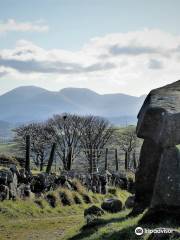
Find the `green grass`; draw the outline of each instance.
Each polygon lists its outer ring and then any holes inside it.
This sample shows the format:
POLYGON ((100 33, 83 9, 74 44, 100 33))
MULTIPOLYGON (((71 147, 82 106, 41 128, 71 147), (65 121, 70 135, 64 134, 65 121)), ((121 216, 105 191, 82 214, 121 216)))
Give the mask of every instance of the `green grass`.
POLYGON ((3 154, 7 155, 11 155, 15 153, 16 145, 15 143, 11 143, 9 144, 0 144, 0 153, 3 154))
MULTIPOLYGON (((130 211, 125 209, 119 213, 113 214, 109 214, 107 213, 98 219, 91 225, 87 227, 83 214, 85 209, 93 204, 73 204, 70 206, 63 206, 59 199, 55 208, 52 208, 45 199, 38 198, 40 199, 8 201, 0 202, 0 240, 14 239, 23 240, 36 240, 34 239, 47 240, 49 239, 54 240, 107 240, 146 240, 149 235, 136 236, 134 231, 137 226, 139 226, 138 221, 143 215, 140 215, 136 217, 130 218, 127 217, 130 211)), ((98 207, 103 199, 112 196, 111 193, 105 196, 98 194, 89 193, 94 201, 98 207)), ((118 189, 115 194, 124 202, 129 194, 128 192, 118 189)), ((72 192, 72 198, 76 194, 82 199, 82 195, 78 192, 72 192)), ((50 193, 58 198, 58 192, 56 191, 50 193)), ((159 226, 148 226, 148 228, 153 229, 159 226)), ((167 223, 167 227, 172 227, 170 223, 167 223)), ((164 223, 160 223, 161 226, 165 227, 164 223)))
MULTIPOLYGON (((11 239, 25 240, 28 239, 34 240, 35 239, 40 239, 44 240, 49 239, 62 239, 66 240, 74 237, 80 240, 79 236, 83 236, 86 239, 97 239, 105 234, 109 232, 109 225, 110 223, 115 224, 120 218, 124 216, 129 212, 125 211, 115 215, 107 214, 101 219, 101 224, 97 226, 99 227, 98 233, 94 233, 94 228, 88 230, 82 228, 86 223, 83 215, 84 213, 84 209, 94 204, 100 207, 100 204, 104 198, 112 197, 112 194, 107 194, 106 196, 98 194, 88 193, 93 200, 93 204, 84 204, 83 199, 84 190, 83 192, 79 189, 80 193, 78 192, 72 192, 72 197, 77 196, 82 201, 81 204, 73 204, 70 206, 63 206, 60 200, 58 195, 59 191, 65 191, 60 189, 57 191, 49 193, 58 198, 57 205, 53 209, 45 199, 38 199, 24 200, 8 201, 0 202, 0 240, 11 239), (86 238, 86 235, 90 237, 91 238, 86 238)), ((129 195, 126 191, 117 190, 117 195, 123 202, 125 199, 125 197, 129 195)))

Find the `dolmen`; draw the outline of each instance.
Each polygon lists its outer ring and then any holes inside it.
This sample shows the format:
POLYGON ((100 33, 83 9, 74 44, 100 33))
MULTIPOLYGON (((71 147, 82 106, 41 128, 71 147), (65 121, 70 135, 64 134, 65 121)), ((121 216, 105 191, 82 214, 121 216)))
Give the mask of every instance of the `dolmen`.
POLYGON ((149 221, 155 221, 162 220, 163 216, 171 217, 180 223, 180 154, 178 146, 180 143, 180 80, 173 83, 153 90, 148 94, 138 115, 137 134, 138 137, 144 139, 144 141, 141 149, 139 165, 136 175, 135 192, 135 201, 134 208, 130 215, 135 215, 143 212, 147 208, 149 209, 143 219, 149 221))

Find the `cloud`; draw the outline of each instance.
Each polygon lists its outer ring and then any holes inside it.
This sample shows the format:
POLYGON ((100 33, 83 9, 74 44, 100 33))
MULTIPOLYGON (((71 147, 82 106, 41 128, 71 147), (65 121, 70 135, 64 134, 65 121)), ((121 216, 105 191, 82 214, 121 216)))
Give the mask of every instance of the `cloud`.
POLYGON ((0 33, 15 32, 47 32, 49 28, 48 25, 45 24, 41 21, 33 22, 17 22, 17 21, 13 19, 9 19, 6 21, 1 21, 0 24, 0 33))
POLYGON ((150 59, 148 67, 151 69, 162 69, 163 67, 163 63, 161 61, 154 59, 150 59))
POLYGON ((0 78, 8 74, 8 72, 6 71, 0 71, 0 78))
POLYGON ((86 87, 101 93, 114 92, 122 92, 133 95, 139 95, 147 93, 152 89, 174 81, 180 78, 180 70, 178 58, 180 60, 180 36, 172 34, 155 29, 146 30, 124 33, 119 33, 109 34, 103 37, 93 38, 78 51, 71 51, 60 49, 44 49, 31 42, 24 40, 18 41, 13 49, 0 49, 0 68, 7 73, 0 78, 8 82, 10 86, 10 80, 15 85, 37 85, 52 90, 56 90, 61 88, 70 86, 77 87, 86 87))
POLYGON ((51 73, 72 74, 77 74, 89 72, 103 71, 111 69, 115 67, 115 65, 111 63, 104 63, 106 64, 100 63, 96 63, 88 66, 84 66, 76 63, 72 63, 49 61, 43 61, 27 60, 23 61, 14 59, 4 59, 0 57, 0 66, 11 68, 12 68, 22 73, 31 73, 35 72, 40 73, 51 73))
POLYGON ((150 47, 146 46, 148 47, 134 46, 126 46, 122 47, 122 46, 115 45, 111 47, 109 51, 112 55, 133 55, 137 56, 135 55, 148 54, 159 53, 159 49, 154 48, 150 47))

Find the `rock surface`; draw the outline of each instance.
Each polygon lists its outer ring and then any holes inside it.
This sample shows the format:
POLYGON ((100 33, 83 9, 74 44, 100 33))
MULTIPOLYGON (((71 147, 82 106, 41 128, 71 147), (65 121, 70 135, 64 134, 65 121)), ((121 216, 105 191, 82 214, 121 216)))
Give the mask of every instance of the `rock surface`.
POLYGON ((102 216, 104 213, 104 211, 100 208, 94 205, 84 210, 84 216, 86 217, 88 215, 102 216))
MULTIPOLYGON (((146 208, 150 206, 150 212, 154 213, 153 209, 161 208, 161 210, 165 209, 170 211, 180 207, 180 153, 176 145, 180 144, 180 79, 179 81, 151 91, 147 97, 138 115, 137 133, 138 137, 143 138, 144 142, 141 150, 139 166, 136 175, 136 188, 134 213, 141 212, 146 208)), ((149 217, 148 212, 146 215, 149 217)))
POLYGON ((134 206, 135 200, 135 196, 133 195, 134 196, 129 196, 125 202, 125 207, 128 208, 133 208, 134 206))
POLYGON ((113 199, 108 199, 104 201, 101 205, 101 208, 106 211, 112 213, 116 213, 122 210, 122 202, 118 199, 117 199, 111 198, 113 199))

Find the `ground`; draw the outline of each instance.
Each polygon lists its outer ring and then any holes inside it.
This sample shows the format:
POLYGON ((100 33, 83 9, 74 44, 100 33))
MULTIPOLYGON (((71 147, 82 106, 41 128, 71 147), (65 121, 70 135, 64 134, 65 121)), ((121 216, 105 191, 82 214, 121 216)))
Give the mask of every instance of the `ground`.
POLYGON ((136 225, 137 218, 129 220, 125 220, 125 216, 127 215, 128 211, 123 211, 118 214, 108 214, 103 217, 96 226, 97 227, 91 226, 93 227, 83 228, 85 222, 83 214, 83 208, 88 206, 72 206, 68 207, 64 207, 64 209, 61 213, 57 214, 50 213, 39 217, 19 217, 1 216, 0 221, 0 239, 3 240, 9 239, 28 240, 33 240, 37 239, 44 240, 49 239, 53 240, 58 239, 66 240, 64 239, 80 240, 111 239, 119 239, 120 234, 124 234, 124 230, 129 227, 132 228, 133 232, 131 236, 134 235, 134 225, 136 225))

